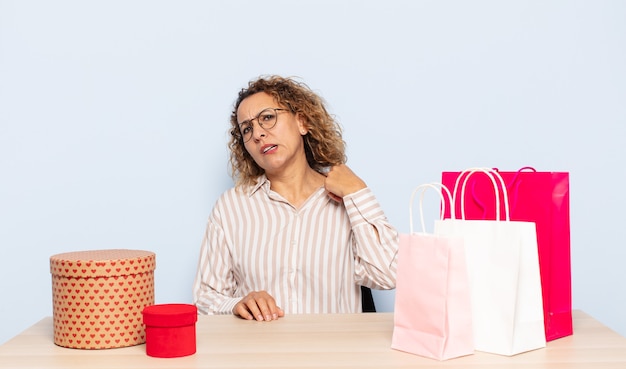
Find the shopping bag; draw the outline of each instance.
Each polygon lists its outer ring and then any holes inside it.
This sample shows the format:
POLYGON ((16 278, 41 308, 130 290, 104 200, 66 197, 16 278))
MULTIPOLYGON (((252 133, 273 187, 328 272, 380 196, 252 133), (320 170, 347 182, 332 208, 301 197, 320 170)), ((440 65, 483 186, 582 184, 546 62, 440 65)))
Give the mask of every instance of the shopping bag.
POLYGON ((460 220, 455 217, 435 222, 435 233, 439 235, 463 237, 464 241, 470 284, 473 318, 474 343, 476 350, 503 355, 513 355, 523 352, 545 347, 544 320, 535 223, 529 222, 511 221, 509 215, 509 200, 504 182, 497 172, 484 168, 471 168, 461 173, 455 183, 453 195, 453 204, 460 202, 460 220), (495 217, 491 220, 466 220, 464 214, 464 197, 467 179, 477 173, 485 173, 493 188, 491 195, 494 199, 495 217), (501 218, 500 205, 501 201, 505 207, 501 218))
MULTIPOLYGON (((569 186, 569 172, 537 172, 534 168, 524 167, 517 171, 497 171, 505 181, 510 201, 510 220, 536 222, 536 227, 543 300, 546 340, 549 341, 573 334, 572 318, 570 235, 569 186)), ((465 203, 465 219, 494 219, 495 213, 494 199, 491 195, 493 191, 488 179, 484 176, 473 176, 468 182, 465 203)), ((442 183, 452 189, 461 172, 442 172, 442 183)), ((446 219, 452 215, 449 207, 443 212, 446 219)), ((460 202, 457 201, 457 215, 460 210, 460 202)))
POLYGON ((449 191, 445 187, 439 188, 437 184, 432 183, 418 186, 411 195, 409 212, 410 234, 400 234, 397 271, 394 316, 394 325, 391 348, 439 360, 445 360, 474 353, 472 325, 471 304, 469 289, 469 283, 462 239, 425 233, 422 203, 424 192, 429 187, 437 189, 443 202, 445 193, 451 198, 449 191), (420 216, 422 228, 422 233, 414 233, 412 210, 414 197, 420 190, 420 216))

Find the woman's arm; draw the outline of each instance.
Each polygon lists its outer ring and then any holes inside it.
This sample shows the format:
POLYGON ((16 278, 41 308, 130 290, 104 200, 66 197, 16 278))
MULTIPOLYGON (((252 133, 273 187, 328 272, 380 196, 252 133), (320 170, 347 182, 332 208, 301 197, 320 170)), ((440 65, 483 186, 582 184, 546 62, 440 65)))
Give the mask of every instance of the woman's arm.
POLYGON ((368 187, 357 192, 344 197, 343 201, 350 220, 353 234, 352 246, 355 259, 355 274, 362 285, 378 289, 395 289, 398 243, 398 232, 388 221, 373 193, 368 187))
POLYGON ((203 240, 201 246, 196 277, 193 286, 193 301, 200 313, 207 314, 232 314, 233 308, 241 299, 240 297, 234 297, 234 291, 238 288, 232 272, 232 262, 226 245, 223 233, 216 221, 216 211, 215 209, 208 222, 203 240))

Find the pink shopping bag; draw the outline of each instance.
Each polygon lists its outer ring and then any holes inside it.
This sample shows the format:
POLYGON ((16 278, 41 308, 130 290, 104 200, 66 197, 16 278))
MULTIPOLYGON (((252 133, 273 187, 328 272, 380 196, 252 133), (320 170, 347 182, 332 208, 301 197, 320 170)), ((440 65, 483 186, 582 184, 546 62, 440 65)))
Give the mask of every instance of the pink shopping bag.
MULTIPOLYGON (((572 322, 570 240, 569 181, 569 172, 537 172, 532 168, 526 167, 516 171, 497 171, 505 181, 510 200, 510 220, 535 222, 536 226, 543 300, 545 334, 547 342, 573 334, 572 322)), ((485 176, 473 176, 468 182, 465 197, 465 219, 493 219, 495 210, 492 185, 485 176)), ((442 181, 444 185, 453 186, 461 172, 443 172, 442 181)), ((451 218, 450 208, 446 207, 444 214, 445 218, 451 218)), ((457 202, 457 214, 461 211, 457 202)))
POLYGON ((421 199, 427 186, 440 190, 437 184, 426 184, 417 187, 413 192, 410 202, 410 234, 400 234, 398 258, 394 316, 394 327, 391 348, 439 360, 445 360, 474 353, 471 307, 467 270, 462 239, 425 233, 421 199), (413 233, 412 205, 415 194, 421 190, 420 209, 422 228, 422 233, 413 233))

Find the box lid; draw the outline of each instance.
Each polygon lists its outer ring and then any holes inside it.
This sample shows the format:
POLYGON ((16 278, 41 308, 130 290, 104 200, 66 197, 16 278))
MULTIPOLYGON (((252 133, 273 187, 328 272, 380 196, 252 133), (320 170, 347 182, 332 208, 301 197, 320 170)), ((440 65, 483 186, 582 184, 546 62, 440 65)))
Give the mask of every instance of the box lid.
POLYGON ((50 257, 50 273, 58 276, 79 278, 90 277, 106 277, 130 275, 153 271, 155 268, 155 254, 149 251, 122 249, 108 249, 104 250, 95 250, 71 252, 54 255, 50 257))
POLYGON ((143 322, 146 326, 165 327, 170 327, 185 326, 193 324, 197 321, 197 308, 195 305, 187 304, 158 304, 145 307, 143 311, 143 322))

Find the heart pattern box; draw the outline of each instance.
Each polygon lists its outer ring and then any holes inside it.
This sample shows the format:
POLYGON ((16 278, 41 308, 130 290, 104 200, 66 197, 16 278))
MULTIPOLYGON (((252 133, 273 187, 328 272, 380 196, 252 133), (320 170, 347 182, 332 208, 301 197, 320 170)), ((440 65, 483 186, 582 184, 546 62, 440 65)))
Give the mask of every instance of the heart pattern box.
POLYGON ((154 282, 155 254, 149 251, 118 249, 71 252, 50 256, 50 269, 52 276, 54 343, 59 346, 78 349, 103 349, 125 347, 145 343, 145 331, 142 320, 142 310, 147 306, 154 305, 154 282))

